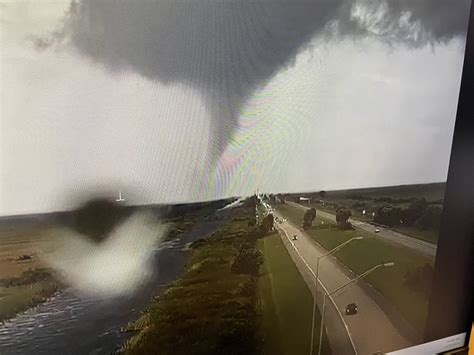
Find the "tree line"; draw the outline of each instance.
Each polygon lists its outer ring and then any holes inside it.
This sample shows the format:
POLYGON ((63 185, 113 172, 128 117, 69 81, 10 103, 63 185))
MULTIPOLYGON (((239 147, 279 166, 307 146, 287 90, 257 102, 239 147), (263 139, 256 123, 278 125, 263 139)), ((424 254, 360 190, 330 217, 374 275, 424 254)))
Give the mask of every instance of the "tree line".
POLYGON ((385 225, 390 227, 399 225, 414 226, 422 230, 438 230, 440 224, 442 212, 442 206, 430 204, 423 198, 416 199, 405 209, 387 204, 381 207, 377 210, 374 218, 374 222, 385 225))

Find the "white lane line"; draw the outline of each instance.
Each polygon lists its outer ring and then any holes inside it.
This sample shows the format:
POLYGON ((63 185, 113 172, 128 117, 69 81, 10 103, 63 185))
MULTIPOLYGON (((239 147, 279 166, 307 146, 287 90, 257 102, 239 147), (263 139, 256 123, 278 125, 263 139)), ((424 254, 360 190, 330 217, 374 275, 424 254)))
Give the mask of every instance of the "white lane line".
MULTIPOLYGON (((427 242, 392 230, 384 228, 380 228, 381 232, 386 234, 377 236, 382 239, 387 238, 393 242, 412 249, 415 249, 425 254, 432 256, 436 255, 437 248, 436 244, 427 242)), ((366 222, 351 219, 351 222, 358 228, 370 233, 374 233, 374 227, 366 222)), ((335 216, 329 213, 322 211, 318 211, 318 213, 327 219, 335 220, 335 216)), ((291 203, 301 208, 305 208, 305 207, 296 203, 291 203)))
MULTIPOLYGON (((340 318, 344 325, 350 341, 352 347, 354 351, 355 355, 358 355, 358 353, 351 335, 350 331, 346 322, 345 321, 341 312, 337 306, 333 298, 329 293, 327 289, 321 281, 317 279, 317 281, 319 284, 325 291, 335 308, 340 317, 340 318)), ((315 279, 316 279, 316 275, 315 274, 309 265, 289 237, 288 234, 285 229, 281 228, 290 243, 293 247, 296 252, 303 262, 315 279)))

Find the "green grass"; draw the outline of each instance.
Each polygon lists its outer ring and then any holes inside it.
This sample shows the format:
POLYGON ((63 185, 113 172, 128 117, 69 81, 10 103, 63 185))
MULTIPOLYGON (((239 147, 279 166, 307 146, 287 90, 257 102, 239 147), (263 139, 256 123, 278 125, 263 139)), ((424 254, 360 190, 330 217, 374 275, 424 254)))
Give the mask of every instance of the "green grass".
POLYGON ((8 277, 0 279, 0 322, 12 318, 17 314, 37 305, 43 302, 62 287, 60 283, 52 277, 51 270, 42 268, 40 269, 31 269, 23 272, 20 276, 8 277))
POLYGON ((302 226, 303 216, 304 210, 291 205, 286 203, 287 204, 280 204, 276 206, 276 209, 285 216, 294 224, 301 227, 302 226))
MULTIPOLYGON (((356 240, 340 250, 335 255, 340 261, 352 269, 357 275, 382 262, 394 262, 395 266, 390 268, 378 270, 366 277, 365 281, 371 284, 390 301, 411 324, 419 331, 423 332, 427 313, 428 299, 423 294, 412 291, 404 285, 404 276, 408 270, 413 270, 427 263, 434 264, 431 260, 409 250, 408 248, 387 243, 373 236, 373 234, 358 230, 342 231, 335 228, 319 230, 311 227, 306 233, 325 248, 329 250, 349 239, 358 236, 363 236, 364 240, 356 240)), ((304 211, 296 207, 286 204, 283 210, 278 206, 279 211, 294 209, 287 218, 298 220, 298 214, 302 215, 304 211)))
MULTIPOLYGON (((298 226, 298 227, 302 227, 302 220, 305 209, 288 204, 281 204, 276 206, 277 210, 287 217, 289 221, 298 226)), ((321 217, 316 212, 316 218, 313 224, 313 228, 318 229, 323 229, 328 228, 335 225, 335 222, 329 220, 321 217)))
MULTIPOLYGON (((393 199, 420 198, 425 198, 432 201, 443 199, 446 185, 445 183, 429 183, 427 184, 419 184, 392 186, 380 187, 364 188, 330 191, 326 191, 326 194, 323 199, 341 199, 348 198, 355 195, 362 195, 368 198, 372 198, 389 197, 393 199)), ((314 195, 314 198, 321 198, 317 190, 316 192, 292 194, 288 194, 288 196, 297 197, 301 196, 314 195)))
POLYGON ((192 243, 190 257, 183 275, 167 289, 164 294, 152 302, 147 312, 128 328, 138 332, 124 345, 123 352, 131 354, 146 354, 150 353, 171 354, 260 354, 260 339, 259 326, 260 318, 257 307, 256 284, 257 278, 249 274, 238 274, 231 272, 231 267, 236 255, 244 243, 255 244, 255 239, 250 238, 248 222, 254 215, 255 209, 245 207, 235 210, 236 218, 222 227, 208 239, 192 243), (242 217, 242 211, 246 212, 242 217))
MULTIPOLYGON (((439 231, 431 230, 422 230, 414 226, 396 226, 389 228, 391 229, 415 238, 435 244, 439 243, 438 242, 439 231)), ((367 222, 371 222, 373 217, 369 214, 364 217, 360 211, 351 208, 352 215, 350 219, 354 219, 367 222)), ((317 210, 321 210, 335 215, 336 213, 335 209, 333 208, 322 207, 320 204, 312 204, 311 207, 315 207, 317 210)), ((404 208, 408 207, 409 203, 400 203, 398 204, 391 204, 396 207, 404 208)), ((343 201, 332 201, 340 205, 343 205, 350 208, 351 204, 345 203, 343 201)), ((372 211, 374 209, 367 208, 368 211, 372 211)), ((294 216, 295 220, 300 216, 294 216)), ((290 207, 286 209, 291 209, 293 206, 289 206, 290 207)))
POLYGON ((401 227, 393 227, 392 229, 399 232, 431 243, 436 244, 438 243, 439 232, 438 231, 430 230, 421 230, 415 227, 405 227, 399 226, 401 227))
MULTIPOLYGON (((313 303, 313 298, 306 284, 298 271, 279 236, 275 233, 258 241, 258 248, 264 256, 264 262, 261 275, 258 281, 258 287, 263 317, 261 326, 263 335, 263 348, 265 354, 307 354, 310 348, 311 318, 313 303)), ((316 316, 314 345, 316 351, 319 340, 319 322, 320 316, 319 311, 316 316)), ((330 354, 329 344, 325 335, 322 350, 322 354, 330 354)))
MULTIPOLYGON (((46 230, 33 230, 28 232, 9 233, 1 236, 0 241, 0 321, 9 319, 20 313, 45 301, 64 286, 52 276, 52 270, 46 268, 36 254, 46 248, 47 243, 53 240, 46 230), (32 259, 22 263, 14 259, 23 254, 34 255, 32 259)), ((191 228, 197 223, 203 221, 206 210, 198 210, 191 213, 175 217, 167 221, 171 226, 166 239, 173 239, 191 228)), ((244 222, 236 222, 235 227, 240 225, 244 222)))
MULTIPOLYGON (((317 210, 323 210, 330 213, 335 214, 336 205, 346 207, 351 209, 353 218, 361 220, 365 220, 361 212, 365 209, 367 212, 366 219, 367 221, 372 219, 371 213, 382 207, 388 203, 392 206, 404 209, 409 207, 413 198, 424 198, 429 202, 438 204, 442 204, 444 198, 445 188, 445 183, 433 183, 429 184, 422 184, 366 188, 332 191, 327 191, 322 198, 318 191, 295 194, 287 194, 286 196, 289 200, 294 201, 301 196, 311 197, 313 202, 312 207, 316 207, 317 210), (324 200, 325 206, 316 202, 319 200, 324 200), (387 202, 382 199, 391 199, 387 202)), ((439 230, 424 231, 414 226, 408 227, 398 226, 391 229, 407 234, 415 238, 437 244, 438 239, 439 230)))
POLYGON ((51 280, 43 281, 27 285, 10 287, 0 287, 0 321, 12 318, 17 314, 44 301, 59 289, 58 284, 51 280))

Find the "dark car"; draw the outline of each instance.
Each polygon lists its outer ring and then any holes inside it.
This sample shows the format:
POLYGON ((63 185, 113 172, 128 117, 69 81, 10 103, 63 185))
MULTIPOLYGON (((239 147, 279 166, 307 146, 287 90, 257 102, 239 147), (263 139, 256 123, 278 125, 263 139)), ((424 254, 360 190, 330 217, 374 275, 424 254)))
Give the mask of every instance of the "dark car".
POLYGON ((356 303, 351 303, 347 305, 345 311, 346 315, 352 315, 357 313, 358 312, 358 308, 356 303))

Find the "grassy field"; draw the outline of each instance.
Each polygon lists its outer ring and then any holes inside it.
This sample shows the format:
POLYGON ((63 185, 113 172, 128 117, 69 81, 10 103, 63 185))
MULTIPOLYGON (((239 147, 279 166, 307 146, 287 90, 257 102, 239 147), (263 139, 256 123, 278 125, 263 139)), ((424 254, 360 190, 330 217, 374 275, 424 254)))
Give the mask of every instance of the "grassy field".
MULTIPOLYGON (((210 237, 193 243, 190 252, 190 257, 183 275, 167 289, 165 293, 151 303, 149 310, 127 328, 137 333, 124 345, 122 352, 130 354, 145 354, 157 351, 162 354, 207 354, 211 353, 226 354, 308 354, 310 343, 312 296, 277 234, 272 234, 262 239, 258 228, 249 225, 249 221, 254 218, 255 210, 249 206, 234 209, 234 219, 228 222, 210 237), (232 266, 243 247, 263 254, 263 263, 258 273, 236 273, 232 266)), ((325 354, 330 354, 329 345, 326 338, 323 349, 325 354)), ((316 327, 315 331, 317 340, 320 329, 316 327)))
POLYGON ((393 227, 392 229, 399 232, 431 243, 436 244, 438 243, 438 239, 439 233, 438 231, 430 230, 421 230, 417 228, 413 227, 407 227, 401 226, 399 227, 393 227))
MULTIPOLYGON (((258 241, 258 248, 264 256, 264 262, 261 274, 258 280, 259 297, 263 316, 261 327, 263 338, 263 348, 265 354, 307 354, 310 348, 311 320, 313 298, 306 284, 301 276, 277 233, 272 234, 258 241)), ((315 345, 319 343, 319 320, 320 316, 319 311, 316 315, 315 332, 315 345)), ((324 337, 322 354, 330 354, 330 348, 326 337, 324 337)))
POLYGON ((34 283, 22 286, 10 287, 0 287, 0 321, 6 320, 12 318, 17 314, 28 309, 29 308, 43 302, 55 292, 59 290, 59 284, 51 279, 51 280, 34 283))
MULTIPOLYGON (((288 204, 281 204, 277 206, 277 210, 283 214, 294 224, 300 227, 302 227, 304 209, 288 204)), ((313 229, 322 229, 329 228, 335 225, 335 223, 331 221, 321 217, 317 213, 317 217, 313 223, 313 229)))
MULTIPOLYGON (((424 294, 411 291, 404 283, 404 277, 407 271, 412 271, 426 263, 433 264, 431 260, 423 257, 402 246, 399 247, 382 241, 371 234, 358 230, 342 231, 336 228, 319 229, 314 227, 307 231, 307 234, 324 247, 329 250, 343 242, 357 236, 363 236, 365 239, 355 241, 339 251, 334 255, 357 274, 359 274, 382 262, 394 262, 396 266, 386 269, 381 272, 375 272, 364 279, 385 296, 418 331, 423 331, 427 313, 428 299, 424 294)), ((286 204, 278 205, 277 209, 288 216, 289 220, 301 224, 303 209, 286 204)))
MULTIPOLYGON (((231 268, 238 252, 245 243, 249 247, 255 244, 255 236, 251 235, 251 229, 248 225, 249 218, 240 216, 224 226, 207 239, 196 242, 191 246, 190 258, 183 275, 169 287, 163 295, 151 303, 149 310, 128 328, 138 332, 123 346, 123 352, 131 354, 145 354, 158 352, 162 354, 207 354, 211 353, 228 354, 255 354, 260 353, 259 316, 256 291, 257 277, 250 274, 241 274, 232 272, 231 268)), ((255 211, 251 208, 240 208, 246 215, 253 218, 255 211)))
POLYGON ((17 314, 44 301, 61 287, 59 282, 57 282, 47 270, 47 267, 42 260, 41 255, 51 247, 52 239, 45 230, 38 230, 30 229, 30 230, 10 232, 0 235, 0 321, 8 319, 13 317, 17 314))
MULTIPOLYGON (((404 210, 408 208, 413 200, 424 198, 430 204, 442 205, 445 189, 445 183, 436 183, 432 184, 425 184, 394 186, 371 188, 367 188, 320 192, 313 192, 297 194, 288 194, 284 197, 291 201, 295 201, 301 196, 310 197, 312 202, 311 207, 331 213, 335 214, 335 210, 339 207, 343 206, 350 209, 352 213, 352 218, 368 221, 372 221, 372 213, 387 205, 404 210), (366 209, 366 215, 365 218, 361 212, 366 209)), ((419 239, 433 243, 437 243, 439 231, 434 227, 430 230, 423 230, 415 225, 408 227, 400 225, 391 228, 419 239)))
MULTIPOLYGON (((43 256, 54 249, 55 244, 54 235, 48 227, 31 225, 25 228, 0 232, 0 321, 12 318, 17 314, 44 301, 57 291, 64 286, 54 278, 52 272, 45 263, 43 256)), ((166 239, 172 239, 189 229, 196 223, 204 221, 209 213, 211 207, 203 207, 166 219, 170 227, 166 239)))
MULTIPOLYGON (((434 244, 438 243, 439 230, 422 230, 414 226, 401 226, 396 226, 389 228, 391 229, 418 239, 426 241, 434 244)), ((366 222, 372 222, 373 219, 371 215, 371 211, 376 209, 380 205, 381 207, 384 203, 379 203, 371 205, 371 209, 367 208, 368 214, 364 216, 359 207, 358 209, 350 208, 353 204, 353 200, 333 200, 331 201, 339 206, 344 206, 350 209, 352 214, 351 219, 354 219, 366 222)), ((314 207, 317 211, 319 210, 336 215, 336 209, 329 204, 322 205, 321 203, 312 203, 309 207, 305 206, 305 208, 314 207)), ((393 203, 392 205, 396 207, 403 208, 408 207, 409 203, 393 203)))
MULTIPOLYGON (((413 226, 395 226, 390 228, 391 229, 418 239, 423 240, 437 245, 438 241, 439 231, 433 230, 422 230, 413 226)), ((372 216, 366 216, 365 218, 360 210, 351 209, 352 214, 351 218, 356 219, 361 221, 372 222, 372 216)), ((311 206, 316 208, 317 210, 321 210, 333 214, 337 213, 334 208, 327 208, 323 207, 319 204, 312 204, 311 206)), ((394 206, 402 208, 408 207, 408 203, 401 203, 397 204, 394 204, 394 206)), ((344 201, 337 201, 339 205, 346 206, 351 206, 351 203, 344 201)))
MULTIPOLYGON (((419 198, 424 198, 430 201, 435 201, 443 199, 446 185, 445 183, 431 183, 427 184, 419 184, 366 188, 350 189, 342 190, 326 191, 324 195, 324 199, 346 199, 357 195, 372 199, 387 197, 394 199, 419 198)), ((314 192, 309 192, 298 194, 288 194, 285 196, 307 196, 316 199, 321 198, 319 191, 314 192)))
POLYGON ((51 244, 52 240, 48 235, 46 231, 40 230, 28 230, 26 231, 19 231, 4 233, 0 234, 0 279, 10 277, 20 276, 25 271, 32 269, 46 267, 40 256, 48 249, 51 244), (22 255, 28 255, 29 259, 21 260, 22 255))

